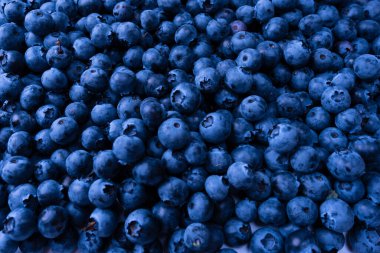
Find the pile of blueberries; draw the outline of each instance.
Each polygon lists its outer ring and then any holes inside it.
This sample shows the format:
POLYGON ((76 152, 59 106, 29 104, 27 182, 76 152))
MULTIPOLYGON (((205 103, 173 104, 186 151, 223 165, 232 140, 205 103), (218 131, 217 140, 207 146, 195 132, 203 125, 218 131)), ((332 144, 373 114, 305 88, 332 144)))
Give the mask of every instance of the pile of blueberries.
POLYGON ((96 253, 236 253, 235 248, 245 245, 241 252, 264 253, 305 253, 336 252, 346 245, 355 253, 380 253, 380 67, 380 0, 61 0, 0 0, 0 221, 0 253, 45 253, 96 253))

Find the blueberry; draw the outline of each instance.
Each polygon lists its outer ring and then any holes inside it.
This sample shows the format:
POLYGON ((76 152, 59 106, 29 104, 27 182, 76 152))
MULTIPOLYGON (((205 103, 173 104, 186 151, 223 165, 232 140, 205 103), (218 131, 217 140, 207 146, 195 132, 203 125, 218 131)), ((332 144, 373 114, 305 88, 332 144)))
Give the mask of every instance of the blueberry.
POLYGON ((228 179, 222 176, 212 175, 206 179, 205 184, 205 190, 207 194, 212 200, 216 201, 220 201, 226 198, 228 194, 229 190, 229 184, 228 179))
POLYGON ((320 228, 315 231, 315 237, 316 241, 321 249, 322 250, 327 251, 338 250, 342 249, 345 243, 345 239, 343 234, 326 229, 320 228))
POLYGON ((83 72, 80 78, 80 81, 81 85, 91 91, 96 92, 104 91, 107 87, 108 83, 107 73, 102 69, 95 67, 88 69, 83 72))
POLYGON ((22 242, 19 247, 20 250, 27 251, 34 253, 40 253, 44 252, 47 248, 48 240, 41 235, 37 234, 34 234, 29 238, 22 242))
POLYGON ((38 186, 37 191, 37 199, 41 206, 58 205, 63 200, 64 196, 63 190, 64 190, 63 186, 58 183, 57 181, 50 179, 44 181, 38 186))
POLYGON ((132 137, 131 137, 123 135, 117 138, 116 138, 113 144, 113 149, 112 149, 116 157, 124 163, 133 163, 137 161, 142 158, 145 150, 145 148, 144 144, 140 138, 134 136, 132 137))
POLYGON ((90 188, 91 182, 90 184, 89 180, 83 179, 75 179, 70 185, 68 189, 68 197, 71 202, 79 206, 88 206, 90 203, 88 196, 88 192, 90 188))
MULTIPOLYGON (((181 113, 185 113, 189 114, 194 112, 198 107, 201 101, 201 96, 199 90, 195 88, 193 84, 185 82, 183 82, 174 87, 171 92, 170 97, 170 101, 173 108, 177 111, 181 113)), ((208 82, 203 81, 207 79, 202 79, 199 84, 207 90, 208 82)), ((209 82, 213 82, 212 78, 209 82)), ((205 75, 203 78, 207 78, 205 75)), ((199 77, 201 74, 196 76, 199 77)))
MULTIPOLYGON (((24 33, 23 29, 14 23, 5 23, 0 26, 0 48, 4 50, 16 50, 20 51, 24 46, 24 33)), ((31 13, 30 11, 28 14, 31 13)))
POLYGON ((299 229, 289 234, 287 238, 285 240, 285 252, 315 252, 320 253, 321 251, 317 244, 315 239, 312 233, 309 231, 305 229, 299 229))
POLYGON ((287 42, 283 51, 285 60, 290 66, 297 67, 297 68, 305 66, 308 62, 311 54, 310 50, 304 42, 295 40, 294 40, 287 42))
POLYGON ((336 198, 332 198, 324 201, 320 206, 320 218, 322 223, 326 228, 336 232, 340 232, 341 233, 349 231, 353 227, 354 223, 354 212, 348 204, 342 200, 336 198))
POLYGON ((147 157, 142 160, 142 161, 135 165, 132 171, 133 176, 137 183, 141 183, 146 185, 155 186, 159 184, 162 180, 163 169, 162 166, 161 160, 155 158, 147 157))
POLYGON ((368 252, 375 251, 379 250, 379 248, 377 244, 376 246, 376 241, 377 241, 379 237, 376 231, 377 230, 370 229, 360 226, 356 226, 349 232, 347 240, 348 244, 352 250, 357 251, 361 251, 368 252))
POLYGON ((14 210, 18 208, 28 208, 34 210, 36 209, 38 205, 37 196, 37 191, 35 187, 33 185, 29 184, 21 184, 13 189, 9 194, 8 197, 8 205, 11 210, 14 210))
POLYGON ((91 172, 92 166, 92 157, 87 151, 81 150, 76 150, 68 155, 66 158, 65 163, 65 168, 68 175, 72 177, 80 177, 85 176, 91 172))
POLYGON ((117 190, 115 184, 110 181, 101 179, 98 179, 92 183, 89 189, 88 194, 89 201, 94 205, 99 208, 107 208, 111 206, 115 201, 117 197, 117 190))
POLYGON ((314 172, 314 173, 304 175, 300 177, 300 190, 303 194, 304 195, 317 202, 324 200, 330 192, 331 188, 330 182, 326 176, 318 172, 314 172))
POLYGON ((273 3, 271 1, 267 0, 260 0, 256 3, 254 11, 255 9, 256 18, 261 22, 266 22, 275 15, 275 7, 273 3))
POLYGON ((99 237, 97 233, 92 231, 81 231, 79 235, 78 242, 78 249, 82 251, 92 252, 96 252, 100 250, 104 246, 104 242, 103 238, 99 237))
POLYGON ((271 178, 271 181, 273 192, 276 197, 281 200, 289 200, 293 199, 297 195, 300 184, 297 179, 294 175, 288 172, 280 172, 276 174, 271 178))
POLYGON ((128 239, 133 242, 138 244, 143 245, 150 243, 154 241, 158 235, 159 230, 159 226, 158 221, 149 210, 145 209, 136 209, 135 211, 131 212, 128 216, 125 221, 125 232, 128 239))
POLYGON ((286 212, 285 208, 281 202, 277 199, 277 198, 273 197, 266 200, 259 205, 258 210, 258 217, 260 221, 267 225, 275 225, 275 226, 283 224, 286 222, 286 212))
POLYGON ((173 232, 178 225, 179 217, 180 217, 180 213, 179 209, 167 205, 162 202, 159 202, 153 206, 152 211, 153 215, 160 221, 161 227, 161 231, 165 233, 169 233, 173 232))
POLYGON ((304 226, 311 225, 315 223, 318 217, 318 210, 317 206, 310 198, 304 197, 295 197, 288 202, 286 210, 287 210, 287 214, 290 221, 294 224, 300 226, 304 226))
POLYGON ((113 210, 96 208, 91 214, 87 225, 86 230, 96 231, 100 237, 110 237, 116 228, 117 224, 117 218, 116 214, 112 211, 113 210))
POLYGON ((5 253, 11 253, 16 252, 18 247, 18 243, 10 238, 7 234, 2 231, 1 233, 0 231, 0 250, 4 252, 5 253))
POLYGON ((34 175, 37 180, 41 182, 45 180, 52 179, 57 179, 61 173, 61 172, 60 168, 53 163, 54 162, 49 159, 44 159, 39 161, 33 166, 35 166, 34 175))
POLYGON ((199 129, 202 138, 208 142, 213 143, 221 143, 227 139, 231 132, 231 124, 230 120, 225 117, 221 112, 213 112, 209 114, 200 122, 199 129))
POLYGON ((21 156, 12 156, 7 159, 3 161, 1 172, 1 178, 6 182, 9 184, 16 185, 20 185, 18 184, 25 183, 30 179, 33 174, 33 168, 31 163, 29 159, 25 157, 21 156))
POLYGON ((41 234, 46 238, 55 238, 62 234, 64 231, 67 225, 68 219, 67 214, 64 208, 60 206, 54 206, 54 205, 46 208, 41 212, 39 217, 38 220, 38 229, 41 234))
POLYGON ((296 172, 301 173, 309 173, 314 171, 318 169, 320 161, 317 152, 314 148, 306 146, 302 146, 293 154, 290 160, 290 163, 292 167, 296 172))
POLYGON ((367 80, 373 80, 379 78, 378 73, 379 73, 378 69, 380 68, 380 63, 376 56, 368 54, 363 54, 356 58, 354 62, 353 68, 355 73, 360 79, 367 80))
POLYGON ((264 227, 257 230, 253 233, 250 243, 250 250, 253 252, 260 252, 265 253, 269 252, 278 253, 283 251, 284 245, 284 241, 281 235, 276 229, 268 227, 264 227))
POLYGON ((269 146, 275 150, 281 153, 287 153, 294 149, 298 144, 299 138, 298 132, 296 128, 294 126, 284 123, 286 124, 282 123, 276 126, 271 132, 269 137, 268 138, 269 146))
POLYGON ((36 230, 36 220, 37 220, 33 211, 27 208, 17 208, 10 212, 7 216, 4 221, 4 227, 2 233, 7 236, 12 240, 17 241, 22 241, 30 237, 36 230))
POLYGON ((245 222, 251 222, 256 219, 257 213, 257 211, 256 202, 248 199, 247 198, 241 200, 236 204, 235 213, 237 217, 241 220, 245 222))
POLYGON ((363 160, 359 154, 355 152, 347 150, 335 152, 329 156, 328 160, 326 165, 329 171, 333 176, 339 180, 346 181, 352 181, 358 178, 364 173, 365 169, 365 164, 363 160), (337 167, 339 163, 339 168, 337 167))
POLYGON ((182 180, 178 178, 174 177, 170 177, 162 183, 159 187, 158 190, 158 194, 160 198, 164 203, 169 205, 172 206, 181 206, 185 203, 187 198, 189 194, 189 189, 186 183, 182 180))
POLYGON ((378 189, 380 175, 375 173, 376 174, 371 175, 370 173, 371 177, 365 180, 367 193, 367 198, 374 202, 374 203, 379 204, 380 202, 380 193, 378 189))
POLYGON ((375 203, 369 200, 365 199, 362 200, 355 204, 354 209, 355 216, 368 227, 373 228, 375 228, 379 226, 379 212, 378 208, 375 203))
POLYGON ((187 248, 184 241, 184 235, 185 229, 177 229, 177 230, 173 232, 168 243, 168 249, 170 253, 182 252, 186 253, 190 252, 190 249, 187 248))
POLYGON ((203 224, 201 223, 193 223, 186 227, 186 228, 184 232, 183 238, 185 246, 188 248, 193 251, 197 252, 201 252, 207 249, 209 245, 210 241, 210 237, 211 237, 209 229, 203 224))
POLYGON ((241 221, 241 220, 234 218, 232 218, 225 223, 224 228, 224 233, 226 241, 226 244, 230 246, 238 246, 244 244, 248 242, 252 235, 252 233, 251 228, 249 224, 241 221))

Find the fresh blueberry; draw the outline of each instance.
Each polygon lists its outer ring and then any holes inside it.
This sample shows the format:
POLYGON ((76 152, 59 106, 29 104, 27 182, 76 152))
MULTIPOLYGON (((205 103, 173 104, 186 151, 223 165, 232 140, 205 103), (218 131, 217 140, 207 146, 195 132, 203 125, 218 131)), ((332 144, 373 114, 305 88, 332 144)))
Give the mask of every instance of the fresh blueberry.
POLYGON ((319 209, 321 222, 326 228, 336 232, 340 232, 341 233, 349 231, 353 227, 354 223, 354 212, 348 204, 342 200, 336 198, 332 198, 326 200, 321 204, 319 209))

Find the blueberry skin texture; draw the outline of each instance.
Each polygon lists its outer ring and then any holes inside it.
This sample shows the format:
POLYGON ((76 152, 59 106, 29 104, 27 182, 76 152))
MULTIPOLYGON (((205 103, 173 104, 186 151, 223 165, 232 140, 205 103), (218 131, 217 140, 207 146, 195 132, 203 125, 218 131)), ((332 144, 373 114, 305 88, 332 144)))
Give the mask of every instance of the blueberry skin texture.
POLYGON ((250 241, 249 247, 252 252, 263 253, 278 253, 283 252, 284 248, 284 243, 283 239, 281 235, 276 229, 268 227, 264 227, 259 229, 254 232, 250 241))
POLYGON ((276 198, 272 197, 261 203, 258 209, 258 216, 259 220, 265 224, 272 225, 276 225, 276 226, 284 224, 286 221, 286 212, 285 208, 281 202, 276 198))
POLYGON ((162 201, 166 204, 167 204, 171 206, 181 206, 186 203, 186 200, 189 194, 189 188, 186 183, 182 180, 178 178, 174 177, 170 177, 160 185, 158 189, 158 194, 161 200, 162 201))
POLYGON ((205 190, 207 194, 212 200, 217 201, 221 201, 227 197, 228 196, 229 188, 229 183, 227 179, 223 176, 213 175, 211 175, 206 179, 205 184, 205 190))
POLYGON ((273 193, 278 199, 288 201, 292 199, 297 195, 300 184, 296 176, 289 172, 281 172, 277 173, 271 177, 271 182, 273 193))
POLYGON ((18 208, 28 208, 34 210, 38 207, 37 192, 36 188, 33 185, 29 184, 21 184, 13 189, 9 194, 8 197, 8 205, 10 209, 12 211, 18 208))
POLYGON ((268 138, 269 146, 275 150, 281 153, 287 153, 293 150, 298 144, 299 139, 299 135, 297 129, 291 125, 285 123, 280 123, 272 130, 269 137, 268 138))
POLYGON ((222 174, 226 172, 228 168, 232 163, 233 161, 231 155, 224 149, 220 147, 215 147, 217 148, 213 148, 208 151, 208 156, 206 168, 207 171, 213 174, 222 174))
POLYGON ((71 143, 76 139, 79 129, 77 122, 71 118, 67 117, 62 117, 57 119, 52 123, 52 124, 50 128, 50 136, 52 140, 58 144, 63 145, 67 145, 71 143))
POLYGON ((368 178, 366 178, 364 182, 365 182, 367 194, 367 198, 374 202, 374 203, 379 204, 380 202, 380 193, 378 185, 379 185, 379 181, 380 175, 377 173, 371 173, 368 178))
POLYGON ((177 230, 173 232, 168 243, 168 250, 170 253, 174 253, 178 252, 187 253, 191 252, 190 249, 187 248, 184 241, 184 235, 185 229, 177 229, 177 230))
POLYGON ((285 60, 290 66, 298 68, 303 67, 307 64, 311 55, 310 49, 307 48, 306 44, 301 41, 293 40, 286 43, 283 53, 284 53, 284 58, 285 60))
POLYGON ((0 76, 0 101, 10 100, 14 100, 15 99, 19 96, 22 91, 23 86, 20 80, 20 76, 14 75, 7 73, 2 73, 0 76))
POLYGON ((151 186, 156 186, 162 181, 164 172, 162 165, 161 160, 154 158, 149 157, 147 156, 140 162, 134 166, 132 170, 132 174, 136 182, 151 186))
POLYGON ((344 247, 345 241, 344 235, 341 233, 336 232, 326 229, 320 228, 315 231, 315 237, 316 241, 321 249, 322 250, 326 251, 330 251, 334 250, 338 251, 344 247))
POLYGON ((325 201, 320 205, 320 218, 323 224, 326 228, 336 232, 340 232, 341 233, 349 231, 353 227, 354 223, 354 212, 348 204, 342 200, 336 198, 332 198, 325 201))
POLYGON ((15 155, 25 156, 29 156, 32 154, 32 150, 33 144, 31 135, 27 132, 23 131, 19 131, 14 133, 9 137, 7 145, 7 151, 10 155, 17 156, 15 155))
POLYGON ((227 173, 227 177, 230 184, 235 188, 239 190, 247 190, 253 185, 254 181, 254 172, 252 168, 247 164, 243 162, 236 162, 232 164, 228 167, 227 173))
POLYGON ((136 77, 134 72, 129 69, 125 67, 121 66, 121 67, 116 68, 110 78, 109 82, 111 90, 122 95, 125 95, 131 93, 135 90, 136 84, 136 77))
POLYGON ((224 228, 225 241, 227 245, 234 247, 235 246, 239 246, 248 242, 252 235, 252 233, 250 225, 238 219, 234 218, 232 218, 225 223, 224 228))
POLYGON ((117 216, 115 212, 109 209, 103 209, 97 208, 91 213, 87 227, 88 230, 95 229, 92 231, 97 231, 98 235, 101 237, 110 237, 113 233, 116 228, 118 219, 117 220, 117 216))
POLYGON ((209 142, 215 144, 221 143, 225 141, 229 136, 231 132, 231 123, 232 123, 226 116, 219 112, 213 112, 209 114, 201 121, 201 122, 199 126, 199 131, 203 139, 207 142, 209 142))
POLYGON ((356 109, 350 108, 336 115, 335 121, 335 125, 340 129, 343 131, 350 133, 355 133, 360 131, 361 130, 362 118, 358 111, 356 109))
POLYGON ((328 178, 324 175, 318 172, 313 172, 315 173, 308 174, 301 176, 299 180, 301 184, 300 187, 300 191, 302 194, 316 202, 320 202, 326 199, 326 198, 330 192, 331 188, 330 182, 328 178))
POLYGON ((257 209, 256 202, 251 200, 247 198, 238 201, 235 208, 235 213, 237 217, 238 218, 244 222, 252 222, 256 219, 257 215, 257 209))
POLYGON ((365 187, 363 183, 360 179, 357 179, 357 180, 346 182, 339 181, 335 181, 334 185, 334 189, 336 193, 337 193, 339 198, 350 204, 356 203, 357 202, 361 199, 362 199, 365 194, 365 187))
POLYGON ((92 166, 92 157, 87 151, 81 150, 76 150, 67 156, 65 163, 66 171, 69 176, 78 178, 82 176, 86 176, 91 172, 92 166))
POLYGON ((305 229, 299 229, 289 234, 284 243, 285 247, 285 252, 289 253, 304 252, 315 252, 320 253, 321 251, 317 244, 316 243, 315 239, 312 233, 305 229))
POLYGON ((349 108, 349 107, 351 103, 351 99, 350 95, 346 89, 338 87, 329 87, 322 93, 321 100, 322 107, 327 111, 335 114, 343 111, 349 108))
POLYGON ((312 147, 306 146, 301 146, 291 157, 290 159, 290 163, 295 172, 302 173, 310 173, 315 171, 319 168, 320 160, 317 151, 312 147))
POLYGON ((38 202, 39 202, 41 206, 58 205, 64 199, 63 186, 56 181, 54 180, 49 179, 44 181, 38 186, 37 190, 37 194, 38 202))
POLYGON ((17 208, 9 213, 4 221, 4 227, 2 232, 6 235, 11 239, 15 241, 22 241, 30 237, 36 230, 36 217, 33 211, 27 208, 17 208))
POLYGON ((225 77, 224 82, 227 86, 229 88, 234 92, 238 94, 244 94, 250 91, 253 85, 254 81, 251 74, 246 72, 243 68, 237 66, 231 68, 227 70, 225 77))
POLYGON ((141 159, 143 157, 145 150, 145 146, 143 142, 140 138, 136 137, 132 137, 123 135, 118 137, 117 137, 113 143, 113 147, 112 149, 116 157, 123 163, 129 164, 134 163, 141 159))
POLYGON ((205 194, 201 192, 197 192, 191 196, 187 204, 187 212, 191 221, 196 222, 205 222, 211 219, 213 212, 213 204, 210 198, 205 194))
POLYGON ((94 205, 99 208, 107 208, 111 206, 115 201, 117 197, 117 190, 115 185, 110 181, 105 180, 101 179, 98 179, 92 183, 89 189, 88 194, 89 201, 94 205))
POLYGON ((367 227, 371 228, 375 228, 379 226, 380 224, 380 216, 379 207, 373 202, 367 199, 363 199, 356 203, 353 209, 355 215, 358 220, 364 223, 367 227))
POLYGON ((18 26, 14 23, 5 23, 0 26, 0 48, 4 50, 14 50, 21 51, 21 50, 24 46, 24 36, 23 34, 24 32, 22 28, 18 26), (12 34, 12 36, 9 35, 12 34))
POLYGON ((31 163, 28 158, 21 156, 12 156, 7 159, 3 161, 1 172, 1 178, 7 183, 13 185, 18 185, 24 183, 32 177, 33 173, 33 167, 31 163))
POLYGON ((347 242, 350 247, 353 251, 363 252, 366 253, 375 252, 379 250, 380 249, 378 245, 375 243, 379 240, 379 236, 376 230, 370 229, 360 226, 356 226, 348 233, 347 242))
POLYGON ((57 237, 63 233, 67 225, 68 221, 68 217, 66 211, 63 207, 59 206, 50 206, 42 210, 38 219, 38 229, 41 234, 46 238, 50 238, 49 239, 57 237))
POLYGON ((346 150, 342 151, 335 152, 329 156, 328 160, 326 165, 330 173, 337 179, 343 181, 352 181, 364 174, 365 170, 365 163, 359 154, 353 151, 346 150))
POLYGON ((329 128, 326 128, 320 133, 319 138, 319 142, 321 146, 331 153, 332 152, 342 150, 346 148, 348 143, 348 139, 347 138, 343 132, 337 128, 331 127, 327 127, 329 128))
POLYGON ((314 107, 307 113, 306 118, 306 124, 311 128, 316 131, 320 131, 326 128, 330 125, 330 115, 326 110, 321 107, 314 107))
POLYGON ((159 229, 159 225, 158 221, 149 210, 145 209, 137 209, 130 213, 126 219, 124 227, 127 238, 132 242, 137 244, 144 245, 148 244, 154 241, 158 235, 159 229))
POLYGON ((119 189, 118 195, 118 199, 123 208, 127 211, 131 211, 135 209, 140 207, 147 202, 148 198, 148 190, 146 186, 140 183, 137 183, 135 179, 130 178, 123 181, 119 189))
POLYGON ((170 118, 163 122, 160 126, 158 130, 158 136, 160 143, 166 147, 167 148, 174 150, 180 149, 184 147, 189 143, 190 139, 190 132, 188 127, 186 123, 180 119, 176 118, 170 118))
POLYGON ((179 224, 180 212, 180 210, 174 207, 171 207, 162 202, 158 202, 153 206, 152 211, 153 215, 160 221, 161 228, 161 232, 167 234, 171 233, 176 229, 179 224))
POLYGON ((193 223, 186 227, 186 228, 183 235, 183 238, 185 246, 189 248, 191 250, 197 252, 201 252, 207 249, 209 245, 211 237, 210 231, 209 230, 204 224, 200 223, 193 223))
POLYGON ((114 178, 118 173, 120 168, 120 164, 119 164, 117 159, 112 150, 105 150, 98 152, 98 153, 95 157, 94 155, 93 164, 93 170, 98 177, 100 178, 107 179, 114 178))
POLYGON ((18 242, 11 239, 7 234, 2 231, 0 233, 0 251, 7 252, 16 252, 18 247, 18 242))
POLYGON ((318 216, 318 208, 316 204, 310 199, 306 197, 303 197, 299 196, 301 197, 296 197, 292 199, 287 203, 287 207, 286 208, 288 217, 291 222, 296 225, 301 226, 306 226, 314 224, 317 220, 318 216))
POLYGON ((379 70, 380 72, 380 62, 379 60, 376 56, 368 54, 363 54, 356 58, 354 62, 353 68, 355 73, 360 79, 365 80, 374 80, 380 77, 379 70))
POLYGON ((79 235, 78 244, 78 250, 86 252, 95 252, 93 253, 100 251, 104 244, 104 242, 103 238, 99 237, 97 233, 92 231, 81 231, 79 235))
POLYGON ((88 197, 88 192, 90 188, 91 184, 92 183, 88 181, 90 180, 82 179, 75 179, 69 186, 67 195, 68 195, 69 200, 76 205, 81 206, 86 206, 90 205, 90 201, 88 197))
POLYGON ((84 87, 93 92, 101 92, 105 90, 107 88, 108 84, 108 79, 107 74, 103 69, 95 67, 93 67, 88 69, 83 72, 80 78, 80 84, 84 87))
POLYGON ((241 103, 239 107, 239 111, 243 118, 251 122, 253 122, 261 120, 265 115, 267 108, 267 104, 265 100, 259 96, 253 95, 246 97, 241 103))
POLYGON ((189 165, 182 151, 175 151, 168 149, 163 153, 163 154, 161 158, 162 161, 164 166, 165 167, 167 172, 172 175, 177 175, 181 174, 186 171, 189 165))

